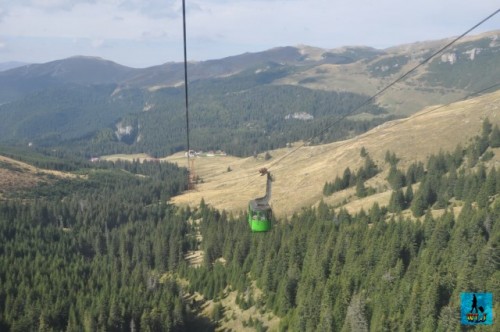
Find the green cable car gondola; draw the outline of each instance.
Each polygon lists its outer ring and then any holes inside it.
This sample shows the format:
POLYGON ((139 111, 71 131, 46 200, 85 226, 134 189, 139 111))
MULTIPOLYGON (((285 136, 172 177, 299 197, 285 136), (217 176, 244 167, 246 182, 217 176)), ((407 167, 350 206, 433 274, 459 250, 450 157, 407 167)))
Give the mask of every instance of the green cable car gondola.
POLYGON ((264 197, 254 199, 249 202, 248 209, 248 222, 252 232, 265 232, 270 230, 272 225, 271 221, 272 217, 272 210, 269 204, 269 200, 271 199, 271 188, 273 179, 267 169, 264 168, 260 170, 262 176, 263 175, 267 174, 266 193, 264 197))

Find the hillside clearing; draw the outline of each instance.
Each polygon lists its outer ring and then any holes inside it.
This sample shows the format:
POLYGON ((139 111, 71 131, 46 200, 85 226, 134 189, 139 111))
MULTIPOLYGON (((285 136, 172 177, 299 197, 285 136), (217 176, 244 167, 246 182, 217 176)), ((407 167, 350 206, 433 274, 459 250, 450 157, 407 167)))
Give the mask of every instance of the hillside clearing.
POLYGON ((42 182, 47 183, 55 179, 70 178, 74 178, 78 177, 77 175, 70 173, 52 170, 41 169, 26 163, 0 155, 0 198, 1 198, 13 191, 31 188, 42 182))

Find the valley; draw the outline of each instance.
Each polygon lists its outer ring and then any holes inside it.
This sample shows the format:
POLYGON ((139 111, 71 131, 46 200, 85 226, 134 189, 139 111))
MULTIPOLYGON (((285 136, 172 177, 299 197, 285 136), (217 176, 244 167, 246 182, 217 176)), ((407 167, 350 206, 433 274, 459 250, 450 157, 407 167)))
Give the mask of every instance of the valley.
MULTIPOLYGON (((258 170, 263 167, 268 168, 276 178, 273 184, 273 197, 271 201, 273 209, 279 216, 289 216, 305 207, 317 205, 323 199, 327 204, 338 205, 345 201, 356 200, 346 205, 347 208, 354 207, 368 209, 373 203, 373 196, 357 202, 354 192, 341 192, 326 198, 322 195, 322 188, 326 181, 331 181, 348 167, 354 172, 364 163, 359 153, 363 147, 383 170, 379 175, 368 181, 367 185, 375 188, 381 205, 387 205, 391 190, 386 181, 388 166, 384 159, 387 150, 393 152, 401 159, 399 165, 404 169, 413 162, 420 161, 425 162, 429 155, 436 154, 440 151, 453 151, 457 145, 466 146, 480 129, 484 119, 488 118, 494 124, 500 125, 500 92, 495 92, 484 96, 443 106, 432 106, 405 119, 388 122, 354 138, 344 141, 319 146, 303 146, 302 142, 293 143, 293 147, 269 151, 273 158, 267 161, 262 154, 257 157, 239 158, 230 157, 207 158, 195 158, 195 171, 204 182, 198 184, 196 190, 187 192, 172 199, 175 204, 184 204, 197 205, 202 198, 209 204, 217 208, 234 212, 245 211, 249 200, 262 195, 265 190, 265 180, 258 175, 258 170), (231 172, 227 172, 227 167, 231 167, 231 172)), ((185 167, 186 159, 181 153, 164 159, 185 167)), ((490 165, 498 167, 500 159, 497 155, 490 165)))

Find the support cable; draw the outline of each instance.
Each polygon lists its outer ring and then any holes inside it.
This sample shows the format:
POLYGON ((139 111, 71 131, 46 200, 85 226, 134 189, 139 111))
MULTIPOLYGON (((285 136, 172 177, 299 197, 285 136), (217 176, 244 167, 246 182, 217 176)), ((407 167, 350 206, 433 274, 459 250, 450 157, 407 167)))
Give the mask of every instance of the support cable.
MULTIPOLYGON (((310 138, 309 142, 314 138, 321 135, 330 129, 335 125, 360 109, 372 101, 377 97, 381 95, 394 85, 408 77, 409 75, 428 62, 437 55, 444 51, 475 29, 500 12, 500 9, 498 9, 485 18, 441 48, 437 51, 430 55, 417 65, 395 80, 389 84, 367 99, 357 107, 348 112, 347 112, 331 124, 317 134, 310 138)), ((271 165, 267 167, 268 169, 275 166, 279 163, 284 159, 294 153, 301 148, 306 145, 306 142, 300 145, 296 148, 275 161, 271 165)))

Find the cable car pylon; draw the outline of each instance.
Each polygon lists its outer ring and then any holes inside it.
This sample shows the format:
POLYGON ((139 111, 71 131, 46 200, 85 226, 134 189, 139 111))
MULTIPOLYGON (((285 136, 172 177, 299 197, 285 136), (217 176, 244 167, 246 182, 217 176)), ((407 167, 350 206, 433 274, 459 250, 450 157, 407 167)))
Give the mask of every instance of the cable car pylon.
POLYGON ((185 103, 186 125, 187 149, 187 170, 188 168, 187 184, 188 190, 193 190, 196 186, 196 177, 194 163, 195 153, 190 149, 189 128, 189 114, 188 91, 188 83, 187 60, 187 49, 186 16, 186 11, 185 0, 182 1, 183 21, 183 35, 184 57, 184 75, 185 97, 185 103))

